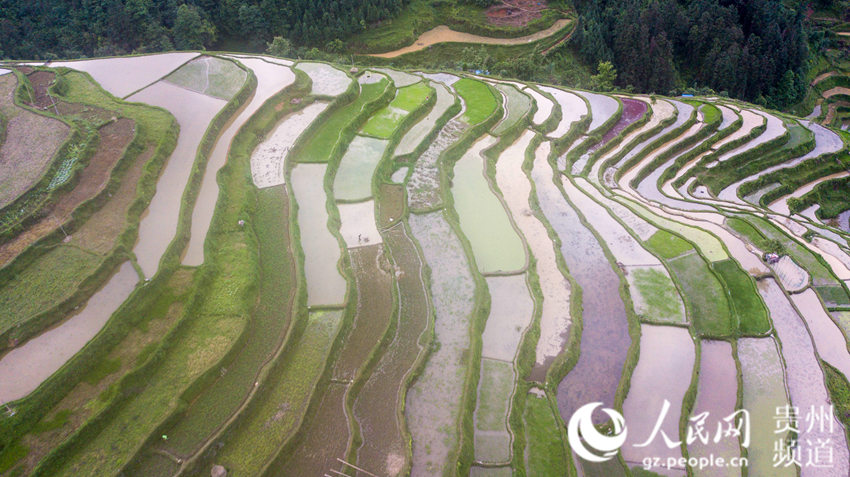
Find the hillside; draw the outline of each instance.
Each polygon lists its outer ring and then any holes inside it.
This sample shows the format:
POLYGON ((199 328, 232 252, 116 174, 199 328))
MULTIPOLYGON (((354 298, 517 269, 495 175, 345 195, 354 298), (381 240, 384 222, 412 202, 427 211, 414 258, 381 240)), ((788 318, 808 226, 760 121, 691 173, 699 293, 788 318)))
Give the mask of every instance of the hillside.
MULTIPOLYGON (((0 402, 0 474, 13 475, 229 475, 624 475, 647 464, 647 458, 747 457, 749 475, 796 475, 796 467, 773 467, 776 408, 836 405, 832 426, 799 429, 799 442, 829 439, 834 460, 825 475, 847 475, 850 456, 844 428, 849 420, 850 234, 848 133, 730 98, 608 94, 493 76, 324 63, 255 55, 189 52, 2 66, 0 70, 0 166, 21 183, 0 211, 0 402), (567 423, 579 408, 596 401, 623 414, 629 433, 615 459, 596 464, 573 453, 567 423), (748 409, 753 428, 745 455, 738 437, 666 447, 660 437, 649 447, 637 447, 651 432, 665 400, 671 405, 660 430, 684 442, 686 420, 708 411, 707 430, 738 409, 748 409), (14 151, 24 144, 46 159, 37 174, 18 175, 14 151), (59 144, 31 139, 50 130, 59 144)), ((653 472, 682 475, 700 464, 686 461, 653 472)), ((598 411, 588 423, 618 428, 598 411)))

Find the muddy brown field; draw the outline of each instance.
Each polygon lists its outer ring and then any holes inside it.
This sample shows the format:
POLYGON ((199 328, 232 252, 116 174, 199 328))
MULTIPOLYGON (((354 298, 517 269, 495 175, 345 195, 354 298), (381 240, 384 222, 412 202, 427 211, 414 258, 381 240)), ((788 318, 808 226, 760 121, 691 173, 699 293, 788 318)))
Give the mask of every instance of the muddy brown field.
POLYGON ((0 112, 9 119, 5 133, 5 140, 0 147, 0 207, 5 207, 32 187, 44 174, 62 143, 66 140, 70 130, 68 126, 59 120, 37 114, 16 105, 13 100, 18 78, 11 74, 0 77, 0 112))

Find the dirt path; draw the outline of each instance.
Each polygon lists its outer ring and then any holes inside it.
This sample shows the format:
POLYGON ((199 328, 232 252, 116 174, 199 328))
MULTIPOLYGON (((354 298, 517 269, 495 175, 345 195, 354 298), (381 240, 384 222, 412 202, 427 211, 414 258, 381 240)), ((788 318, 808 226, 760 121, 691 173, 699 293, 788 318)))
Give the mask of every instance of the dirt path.
POLYGON ((531 43, 549 37, 570 23, 572 19, 558 19, 551 27, 527 36, 515 38, 499 38, 487 37, 455 31, 444 25, 439 26, 423 33, 412 45, 390 52, 368 55, 383 58, 392 58, 422 50, 434 44, 449 42, 506 45, 517 45, 531 43))
POLYGON ((837 71, 828 71, 830 72, 823 73, 819 75, 812 80, 810 84, 812 86, 814 86, 818 84, 822 81, 830 77, 835 76, 841 74, 837 71))
POLYGON ((835 87, 825 91, 822 95, 823 98, 827 99, 833 96, 841 94, 842 95, 850 95, 850 88, 843 87, 835 87))

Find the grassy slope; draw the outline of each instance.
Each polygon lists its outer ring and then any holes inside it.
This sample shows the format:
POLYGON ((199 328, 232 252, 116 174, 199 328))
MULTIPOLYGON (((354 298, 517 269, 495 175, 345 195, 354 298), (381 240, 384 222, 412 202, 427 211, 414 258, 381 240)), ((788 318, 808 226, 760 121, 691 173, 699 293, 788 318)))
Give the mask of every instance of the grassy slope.
MULTIPOLYGON (((508 28, 495 26, 488 22, 482 8, 469 4, 459 4, 455 1, 412 0, 397 17, 383 22, 377 25, 371 25, 361 33, 353 35, 346 40, 350 52, 381 52, 394 50, 413 43, 420 34, 439 25, 448 25, 454 30, 495 37, 514 37, 523 36, 547 28, 563 15, 554 9, 548 11, 538 19, 521 28, 508 28)), ((551 7, 563 10, 567 8, 563 1, 554 0, 549 2, 551 7)))
MULTIPOLYGON (((0 332, 20 325, 36 314, 49 310, 75 295, 86 278, 91 277, 106 258, 95 250, 88 250, 81 245, 61 244, 28 264, 25 270, 20 270, 15 267, 7 267, 3 274, 13 269, 18 278, 6 283, 0 293, 0 332)), ((125 103, 111 96, 81 73, 69 73, 64 76, 66 85, 64 99, 70 102, 86 104, 113 111, 136 122, 136 137, 134 142, 137 154, 141 148, 154 148, 165 140, 172 124, 171 115, 162 110, 138 104, 125 103)), ((95 233, 114 242, 130 223, 124 223, 111 230, 100 230, 95 233)), ((83 234, 87 232, 85 223, 75 231, 70 229, 69 233, 83 234)), ((89 286, 90 292, 83 291, 84 298, 96 289, 89 286)))

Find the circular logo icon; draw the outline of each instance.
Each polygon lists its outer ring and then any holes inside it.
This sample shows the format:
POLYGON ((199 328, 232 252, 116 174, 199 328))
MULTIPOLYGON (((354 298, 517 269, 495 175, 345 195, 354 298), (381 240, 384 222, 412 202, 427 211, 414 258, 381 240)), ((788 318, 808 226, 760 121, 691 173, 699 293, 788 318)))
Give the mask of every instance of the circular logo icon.
POLYGON ((595 409, 603 405, 600 401, 581 406, 571 417, 568 424, 568 439, 573 451, 586 461, 593 462, 604 462, 610 460, 625 443, 627 432, 623 416, 615 410, 608 408, 601 408, 611 419, 614 429, 614 436, 607 436, 599 432, 593 424, 592 415, 595 409))

